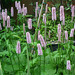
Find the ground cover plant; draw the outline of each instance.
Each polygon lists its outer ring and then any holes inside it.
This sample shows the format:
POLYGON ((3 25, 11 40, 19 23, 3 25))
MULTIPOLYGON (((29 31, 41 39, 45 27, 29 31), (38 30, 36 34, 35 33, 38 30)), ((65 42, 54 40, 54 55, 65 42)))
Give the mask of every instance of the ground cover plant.
POLYGON ((54 5, 50 6, 43 0, 41 4, 38 4, 38 2, 36 2, 35 7, 35 15, 28 15, 27 12, 27 7, 25 7, 25 4, 21 5, 20 1, 15 1, 15 7, 17 11, 17 17, 16 19, 12 18, 14 17, 14 7, 11 7, 10 11, 9 11, 6 9, 2 9, 1 14, 2 12, 2 18, 0 18, 0 75, 75 75, 75 6, 73 5, 67 7, 62 5, 54 5), (68 10, 69 12, 69 13, 67 12, 68 10))

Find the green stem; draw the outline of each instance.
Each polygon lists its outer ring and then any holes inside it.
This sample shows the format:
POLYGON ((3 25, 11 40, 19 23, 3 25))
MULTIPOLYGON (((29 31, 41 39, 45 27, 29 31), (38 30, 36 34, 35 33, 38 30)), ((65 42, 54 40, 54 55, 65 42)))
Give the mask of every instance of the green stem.
POLYGON ((35 30, 36 30, 35 33, 34 43, 36 40, 38 28, 40 21, 40 20, 42 13, 44 0, 42 2, 42 4, 39 16, 37 23, 37 26, 35 30))
POLYGON ((44 50, 44 73, 45 71, 45 48, 44 50))
POLYGON ((29 47, 27 43, 27 57, 28 69, 28 74, 26 75, 30 75, 30 67, 29 60, 29 56, 28 49, 29 51, 28 47, 29 47))

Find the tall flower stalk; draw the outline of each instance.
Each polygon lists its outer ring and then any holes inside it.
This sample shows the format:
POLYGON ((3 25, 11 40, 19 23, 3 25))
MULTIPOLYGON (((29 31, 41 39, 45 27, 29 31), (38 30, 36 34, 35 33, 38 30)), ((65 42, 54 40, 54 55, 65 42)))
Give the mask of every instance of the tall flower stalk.
POLYGON ((19 55, 21 52, 20 41, 17 42, 16 51, 18 59, 19 71, 19 75, 20 75, 20 62, 19 55))
POLYGON ((38 52, 39 57, 40 61, 40 63, 39 67, 40 67, 39 71, 39 75, 41 75, 41 55, 43 55, 42 49, 40 44, 37 44, 38 52))
POLYGON ((30 69, 29 58, 29 47, 28 49, 30 42, 31 44, 31 40, 30 33, 28 32, 26 32, 26 36, 27 44, 27 57, 28 69, 28 75, 30 75, 30 69))

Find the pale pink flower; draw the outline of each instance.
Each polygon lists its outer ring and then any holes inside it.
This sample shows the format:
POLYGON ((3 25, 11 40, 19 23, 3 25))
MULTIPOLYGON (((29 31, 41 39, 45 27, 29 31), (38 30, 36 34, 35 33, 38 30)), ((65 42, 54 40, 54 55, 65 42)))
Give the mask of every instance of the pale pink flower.
POLYGON ((45 14, 46 12, 47 14, 48 8, 48 4, 46 4, 45 14))
POLYGON ((38 39, 39 41, 40 30, 38 32, 38 39))
POLYGON ((2 16, 3 14, 3 27, 5 27, 5 12, 3 12, 2 16))
POLYGON ((70 70, 71 70, 71 67, 70 60, 67 60, 67 68, 65 69, 70 70))
POLYGON ((28 29, 32 29, 32 19, 30 17, 28 20, 28 29))
POLYGON ((37 9, 35 7, 35 18, 37 18, 37 9))
POLYGON ((2 30, 2 27, 0 22, 0 30, 2 30))
POLYGON ((68 33, 69 32, 65 31, 65 39, 68 40, 68 33))
POLYGON ((7 19, 7 9, 5 9, 5 22, 7 19))
POLYGON ((24 10, 25 4, 23 4, 22 8, 22 12, 24 12, 24 10))
POLYGON ((17 43, 16 49, 16 53, 19 54, 21 53, 21 49, 20 42, 19 40, 17 43))
POLYGON ((14 14, 14 10, 12 6, 11 8, 11 15, 13 18, 14 14))
POLYGON ((53 21, 56 20, 56 8, 54 7, 52 7, 52 19, 53 21))
POLYGON ((38 9, 38 2, 36 2, 36 9, 38 9))
POLYGON ((7 28, 10 28, 10 16, 7 16, 7 28))
POLYGON ((27 7, 24 7, 23 12, 24 17, 27 13, 27 7))
POLYGON ((63 21, 64 13, 64 6, 60 6, 60 21, 63 21))
POLYGON ((71 29, 70 36, 71 37, 73 37, 74 33, 74 29, 75 28, 71 29))
POLYGON ((25 23, 23 23, 23 33, 25 36, 25 23))
POLYGON ((74 17, 74 6, 72 6, 72 17, 74 17))
POLYGON ((43 21, 46 25, 46 14, 43 14, 43 21))
POLYGON ((58 24, 58 41, 61 42, 61 24, 58 24))
POLYGON ((28 45, 30 42, 31 44, 31 37, 29 32, 26 32, 26 37, 28 45))
POLYGON ((18 4, 16 0, 15 2, 15 8, 16 6, 16 9, 18 4))
POLYGON ((42 49, 40 44, 37 44, 38 50, 38 55, 43 55, 42 49))
POLYGON ((39 39, 41 43, 42 47, 46 47, 46 45, 45 40, 44 40, 42 35, 40 33, 39 38, 39 39))

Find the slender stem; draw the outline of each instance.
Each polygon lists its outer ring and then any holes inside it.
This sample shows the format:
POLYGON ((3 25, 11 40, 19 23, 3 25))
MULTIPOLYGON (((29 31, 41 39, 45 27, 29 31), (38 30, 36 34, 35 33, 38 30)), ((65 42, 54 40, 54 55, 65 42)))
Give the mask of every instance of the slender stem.
POLYGON ((46 41, 46 22, 45 24, 45 43, 46 41))
POLYGON ((28 47, 28 43, 27 46, 27 57, 28 69, 28 74, 26 75, 30 75, 30 67, 29 60, 29 56, 28 49, 29 51, 28 47))
POLYGON ((40 57, 40 75, 41 75, 41 55, 40 57))
POLYGON ((36 41, 37 33, 40 21, 40 20, 42 13, 44 0, 42 2, 42 4, 39 16, 37 23, 36 32, 35 30, 35 34, 34 43, 36 41))
POLYGON ((44 50, 44 73, 45 71, 45 48, 44 50))

